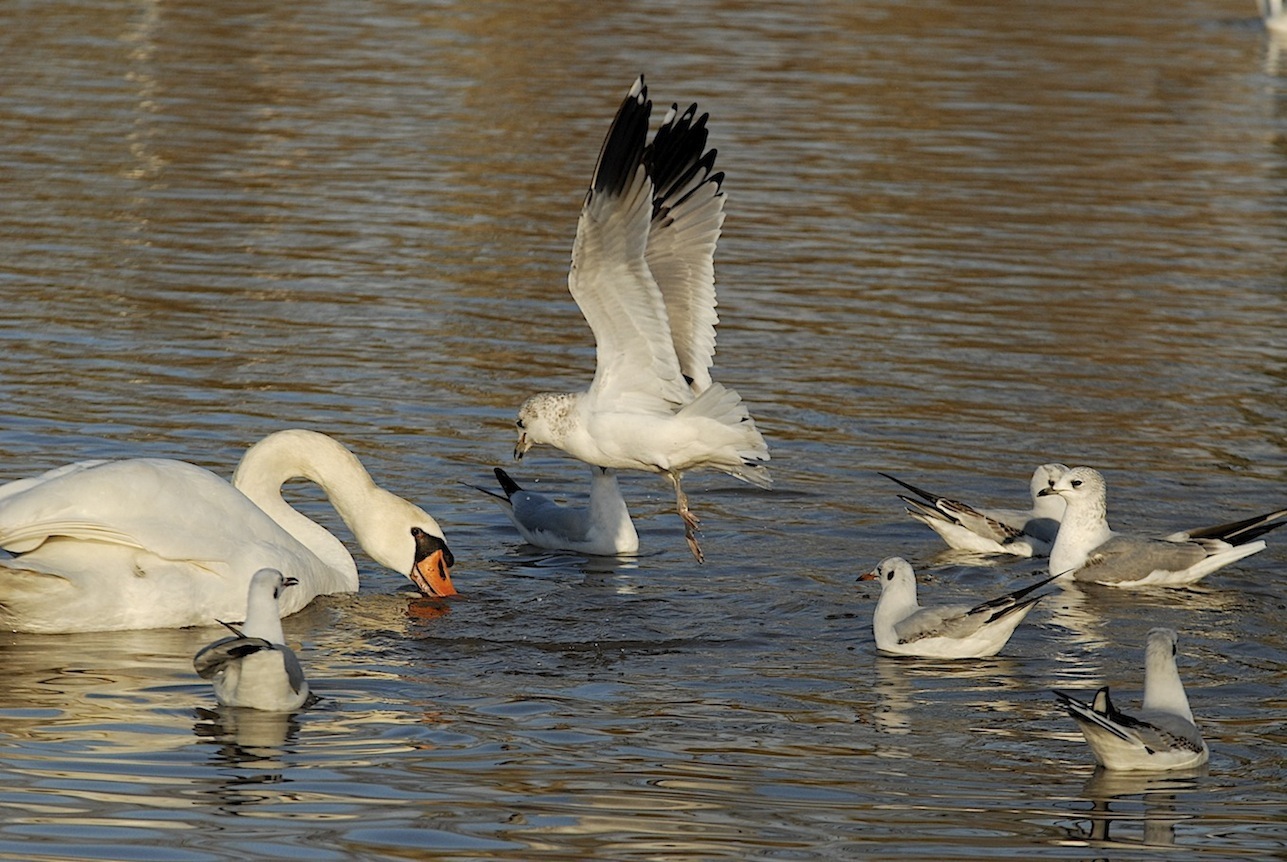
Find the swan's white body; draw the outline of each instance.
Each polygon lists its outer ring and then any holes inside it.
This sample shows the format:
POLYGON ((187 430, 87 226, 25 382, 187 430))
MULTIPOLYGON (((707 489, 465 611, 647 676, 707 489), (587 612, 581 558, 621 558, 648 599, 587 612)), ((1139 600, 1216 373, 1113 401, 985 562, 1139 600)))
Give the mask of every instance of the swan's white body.
POLYGON ((1266 543, 1256 538, 1287 522, 1287 509, 1231 523, 1186 531, 1159 538, 1115 532, 1106 520, 1106 486, 1103 476, 1091 467, 1079 466, 1069 470, 1041 494, 1062 496, 1067 504, 1060 528, 1050 552, 1049 570, 1052 575, 1062 575, 1072 580, 1119 587, 1180 586, 1194 583, 1212 572, 1266 548, 1266 543))
POLYGON ((738 394, 711 379, 717 321, 713 257, 723 219, 722 173, 713 173, 715 150, 707 150, 706 114, 696 118, 696 104, 680 115, 674 106, 650 143, 646 142, 652 103, 640 77, 622 103, 605 140, 579 220, 568 285, 596 341, 596 373, 588 390, 574 393, 543 393, 532 396, 519 408, 517 458, 535 444, 552 445, 589 464, 610 469, 633 469, 665 474, 671 480, 691 551, 700 562, 703 556, 695 534, 697 525, 680 482, 684 471, 709 467, 762 487, 769 487, 768 448, 738 394))
POLYGON ((357 540, 375 560, 406 575, 426 590, 431 574, 444 595, 454 592, 446 569, 452 563, 437 522, 418 507, 376 486, 355 456, 337 441, 316 432, 293 430, 272 434, 246 451, 231 484, 206 469, 181 461, 154 458, 76 463, 0 487, 0 547, 19 556, 0 562, 0 627, 29 632, 70 632, 208 625, 214 619, 232 619, 241 615, 252 574, 264 567, 275 568, 299 584, 282 596, 281 614, 295 613, 319 595, 358 590, 357 564, 339 539, 288 505, 280 496, 283 482, 302 477, 321 485, 357 540))
POLYGON ((297 710, 307 702, 310 691, 302 669, 293 651, 286 645, 278 605, 279 600, 285 588, 295 586, 296 582, 273 569, 261 569, 251 578, 246 599, 245 621, 239 630, 228 624, 235 634, 212 643, 194 655, 194 666, 199 675, 211 681, 218 701, 226 706, 285 712, 297 710))
POLYGON ((898 655, 954 659, 994 656, 1006 644, 1017 627, 1042 597, 1029 595, 1054 578, 1048 578, 1023 588, 977 605, 964 604, 923 607, 918 602, 915 573, 911 565, 899 556, 884 559, 874 570, 858 577, 858 581, 879 580, 882 590, 873 615, 873 632, 879 651, 898 655))
POLYGON ((1143 704, 1140 711, 1129 715, 1117 710, 1112 703, 1107 685, 1100 689, 1089 704, 1061 690, 1055 693, 1082 730, 1096 761, 1106 769, 1121 770, 1155 771, 1191 768, 1205 764, 1209 757, 1208 747, 1195 723, 1176 665, 1177 633, 1172 629, 1156 628, 1150 631, 1147 638, 1143 704))
POLYGON ((639 548, 638 535, 621 492, 615 470, 593 467, 588 505, 584 507, 561 505, 546 495, 523 489, 501 467, 494 470, 503 492, 499 494, 477 486, 472 486, 496 499, 524 540, 535 547, 605 556, 634 554, 639 548))

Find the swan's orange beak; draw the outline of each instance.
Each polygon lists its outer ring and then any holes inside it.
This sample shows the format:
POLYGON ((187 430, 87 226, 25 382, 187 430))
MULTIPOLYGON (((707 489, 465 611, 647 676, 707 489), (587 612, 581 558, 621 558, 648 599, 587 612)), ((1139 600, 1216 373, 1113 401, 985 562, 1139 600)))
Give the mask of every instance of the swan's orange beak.
POLYGON ((453 585, 450 576, 450 568, 454 563, 454 557, 444 540, 428 533, 419 527, 411 527, 411 534, 416 544, 415 561, 407 577, 427 596, 449 597, 458 594, 453 585))
POLYGON ((433 551, 414 565, 409 577, 425 595, 446 597, 458 594, 452 582, 444 549, 433 551))

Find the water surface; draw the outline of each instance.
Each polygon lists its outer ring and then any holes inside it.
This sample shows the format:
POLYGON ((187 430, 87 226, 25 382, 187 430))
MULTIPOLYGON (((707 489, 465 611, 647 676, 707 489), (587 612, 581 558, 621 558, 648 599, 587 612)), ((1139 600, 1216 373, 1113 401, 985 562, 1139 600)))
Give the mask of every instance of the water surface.
MULTIPOLYGON (((1045 602, 996 660, 948 665, 877 657, 869 626, 876 593, 853 578, 891 553, 911 558, 934 597, 989 596, 1037 575, 1038 561, 960 561, 906 518, 881 470, 983 503, 1017 501, 1035 464, 1088 463, 1107 473, 1115 526, 1162 533, 1281 507, 1286 474, 1287 92, 1279 51, 1242 0, 1150 6, 1112 3, 661 3, 630 11, 599 4, 128 2, 58 0, 0 8, 0 480, 88 457, 178 456, 229 475, 245 446, 281 427, 313 427, 348 442, 382 483, 436 514, 457 554, 460 599, 442 606, 361 556, 362 592, 321 601, 285 622, 322 702, 292 718, 222 713, 189 662, 214 629, 0 639, 0 859, 541 858, 669 859, 1220 858, 1282 854, 1287 845, 1283 712, 1287 539, 1190 590, 1135 595, 1066 593, 1045 602), (469 487, 509 460, 516 406, 531 392, 582 387, 594 370, 591 337, 564 285, 582 191, 613 110, 640 71, 658 104, 700 102, 727 175, 728 216, 717 259, 722 319, 716 377, 743 393, 774 451, 772 493, 703 473, 686 482, 704 526, 705 567, 691 561, 664 480, 624 477, 645 552, 637 560, 605 561, 525 549, 496 506, 469 487), (1213 756, 1196 775, 1121 778, 1094 774, 1086 746, 1047 690, 1112 684, 1133 705, 1141 679, 1144 632, 1158 624, 1181 631, 1181 671, 1213 756)), ((587 489, 583 469, 547 450, 513 468, 518 479, 577 499, 587 489)), ((348 538, 314 488, 298 487, 295 500, 348 538)))

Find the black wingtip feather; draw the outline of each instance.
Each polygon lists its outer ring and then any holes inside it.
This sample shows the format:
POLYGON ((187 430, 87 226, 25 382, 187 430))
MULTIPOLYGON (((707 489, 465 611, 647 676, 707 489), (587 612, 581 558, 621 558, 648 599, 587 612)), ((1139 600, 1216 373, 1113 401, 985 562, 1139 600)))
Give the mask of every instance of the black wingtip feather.
POLYGON ((1242 520, 1210 527, 1188 531, 1190 539, 1212 538, 1225 541, 1232 545, 1240 545, 1245 544, 1287 523, 1287 509, 1256 516, 1242 520))
POLYGON ((877 471, 878 474, 892 481, 915 494, 930 503, 937 504, 940 500, 945 499, 939 495, 931 493, 901 480, 887 473, 877 471))
POLYGON ((627 188, 643 158, 652 103, 648 98, 648 92, 641 75, 631 91, 623 101, 605 138, 596 165, 591 190, 592 194, 620 195, 627 188))
POLYGON ((716 149, 706 149, 709 134, 706 125, 710 115, 704 113, 694 120, 698 106, 694 103, 679 115, 677 105, 673 105, 668 120, 658 130, 643 154, 644 162, 654 185, 653 219, 664 218, 670 210, 682 203, 698 189, 709 183, 715 183, 717 192, 724 178, 723 173, 712 173, 717 153, 716 149), (693 183, 694 178, 701 175, 701 182, 693 183), (679 197, 674 196, 683 189, 688 189, 679 197))

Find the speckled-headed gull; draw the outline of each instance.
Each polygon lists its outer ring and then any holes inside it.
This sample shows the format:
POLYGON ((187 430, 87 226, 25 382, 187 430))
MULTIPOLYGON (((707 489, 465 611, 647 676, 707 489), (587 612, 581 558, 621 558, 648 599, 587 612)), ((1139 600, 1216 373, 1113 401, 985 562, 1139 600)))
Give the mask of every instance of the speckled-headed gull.
POLYGON ((1025 510, 977 508, 963 502, 931 493, 886 473, 880 474, 917 495, 921 501, 899 494, 911 517, 934 530, 951 548, 983 554, 1006 554, 1027 557, 1047 555, 1057 533, 1065 505, 1058 496, 1040 496, 1039 492, 1048 486, 1068 468, 1063 464, 1049 463, 1036 468, 1029 483, 1033 506, 1025 510))
POLYGON ((1287 508, 1236 522, 1175 533, 1165 537, 1153 538, 1116 532, 1109 527, 1106 517, 1106 486, 1103 476, 1091 467, 1079 466, 1066 472, 1041 494, 1062 496, 1067 505, 1056 540, 1050 552, 1049 571, 1078 581, 1123 587, 1188 585, 1235 561, 1265 549, 1265 541, 1255 539, 1287 522, 1287 508))
POLYGON ((363 549, 381 564, 404 574, 426 593, 454 595, 449 570, 454 561, 435 519, 413 504, 377 486, 354 454, 333 438, 312 431, 290 430, 271 434, 246 451, 230 484, 210 471, 187 462, 153 458, 75 463, 0 487, 0 546, 17 557, 0 560, 0 628, 50 633, 192 626, 239 615, 251 572, 268 565, 299 582, 282 603, 283 614, 295 613, 319 595, 358 590, 357 565, 340 539, 287 504, 280 493, 283 483, 298 476, 319 483, 363 549))
POLYGON ((1054 692, 1083 732, 1097 762, 1107 769, 1149 771, 1195 767, 1207 762, 1209 750, 1196 725, 1176 665, 1177 632, 1166 628, 1154 628, 1148 633, 1146 651, 1142 710, 1131 716, 1121 712, 1112 704, 1107 686, 1100 688, 1089 704, 1066 692, 1054 692))
POLYGON ((999 652, 1042 595, 1032 596, 1032 592, 1054 579, 1047 578, 1023 588, 977 605, 963 604, 923 607, 918 603, 915 573, 911 565, 901 557, 890 557, 880 562, 875 569, 860 576, 858 581, 879 580, 882 589, 873 616, 873 627, 877 648, 883 652, 901 655, 953 659, 991 656, 999 652))
POLYGON ((578 222, 568 286, 593 332, 596 344, 596 373, 587 392, 543 393, 530 397, 519 409, 516 458, 536 444, 549 444, 593 466, 663 473, 672 482, 689 546, 699 563, 704 558, 695 534, 698 524, 680 482, 684 471, 711 467, 768 489, 768 448, 737 392, 711 380, 716 324, 713 255, 723 219, 722 173, 712 173, 716 151, 707 149, 706 114, 696 117, 696 104, 680 114, 674 105, 650 144, 646 142, 651 106, 642 76, 626 96, 605 139, 578 222))
POLYGON ((309 687, 297 657, 285 643, 278 602, 282 592, 298 583, 275 569, 263 568, 254 573, 248 587, 244 622, 240 628, 223 622, 234 634, 207 645, 194 656, 194 668, 200 676, 211 681, 218 701, 225 706, 244 707, 269 711, 289 712, 301 708, 309 698, 309 687))
POLYGON ((604 556, 634 554, 639 548, 638 536, 624 499, 614 470, 597 467, 591 467, 592 479, 588 503, 585 507, 561 505, 546 495, 524 489, 501 468, 497 467, 493 471, 504 493, 499 493, 477 486, 471 486, 497 500, 524 540, 535 547, 604 556))

